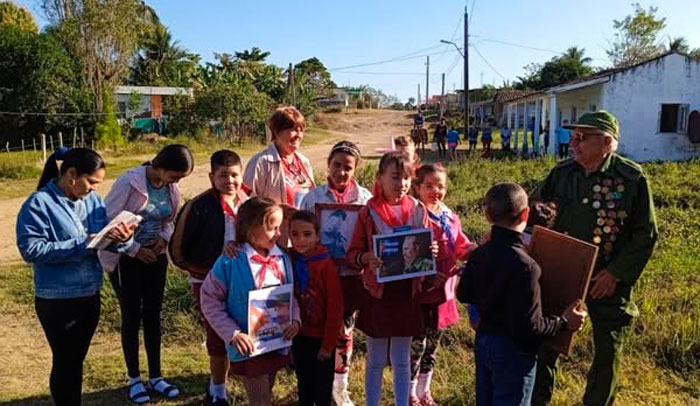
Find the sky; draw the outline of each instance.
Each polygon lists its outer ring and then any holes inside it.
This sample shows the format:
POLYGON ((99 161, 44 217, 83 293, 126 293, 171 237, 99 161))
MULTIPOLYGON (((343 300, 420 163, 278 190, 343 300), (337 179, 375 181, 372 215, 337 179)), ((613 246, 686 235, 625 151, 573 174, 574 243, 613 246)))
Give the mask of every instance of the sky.
MULTIPOLYGON (((584 48, 596 67, 608 67, 610 63, 605 51, 614 37, 613 19, 622 19, 634 9, 628 0, 435 0, 431 1, 397 0, 356 0, 351 2, 334 0, 259 1, 237 0, 147 0, 181 45, 208 61, 214 60, 213 52, 231 53, 256 46, 271 53, 267 61, 284 67, 311 57, 318 57, 331 72, 332 78, 339 86, 366 84, 405 101, 410 97, 417 97, 418 85, 424 98, 426 83, 426 55, 430 55, 429 91, 431 95, 441 94, 441 73, 446 73, 445 92, 463 88, 463 61, 454 46, 439 43, 441 39, 454 41, 462 47, 464 10, 470 11, 469 32, 469 87, 475 88, 485 84, 500 86, 506 80, 515 81, 528 63, 543 63, 574 45, 584 48), (376 64, 393 59, 402 60, 376 64)), ((665 43, 669 37, 685 36, 692 47, 700 47, 700 0, 674 0, 640 1, 642 7, 657 6, 659 16, 666 17, 666 28, 661 36, 665 43)), ((33 11, 40 25, 46 24, 36 0, 15 0, 33 11)))

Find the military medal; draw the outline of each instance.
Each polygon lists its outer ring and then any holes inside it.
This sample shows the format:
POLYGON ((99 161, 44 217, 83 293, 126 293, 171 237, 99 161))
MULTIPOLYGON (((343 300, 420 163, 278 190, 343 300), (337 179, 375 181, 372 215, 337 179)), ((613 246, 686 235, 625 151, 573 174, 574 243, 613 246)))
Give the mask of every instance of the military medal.
POLYGON ((601 186, 599 185, 594 185, 593 187, 593 191, 596 193, 601 192, 601 186))
POLYGON ((592 205, 594 209, 599 209, 601 206, 601 202, 596 200, 596 201, 593 202, 592 205))
POLYGON ((600 244, 602 240, 600 236, 595 236, 593 239, 594 244, 600 244))

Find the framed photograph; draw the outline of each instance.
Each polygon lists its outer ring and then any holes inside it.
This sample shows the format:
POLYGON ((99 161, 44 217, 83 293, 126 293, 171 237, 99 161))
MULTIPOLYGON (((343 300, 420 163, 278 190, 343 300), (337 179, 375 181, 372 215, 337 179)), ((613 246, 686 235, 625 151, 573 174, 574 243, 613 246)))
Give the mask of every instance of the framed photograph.
POLYGON ((254 351, 250 356, 255 356, 283 348, 291 347, 292 342, 283 339, 283 331, 291 324, 293 284, 284 285, 250 291, 248 298, 248 333, 254 344, 254 351))
MULTIPOLYGON (((543 314, 560 315, 573 302, 577 299, 585 300, 598 252, 597 246, 551 230, 540 226, 534 226, 531 241, 529 247, 529 253, 540 266, 542 271, 540 282, 543 314)), ((543 342, 555 351, 562 354, 569 354, 573 342, 574 332, 566 330, 543 342)))
POLYGON ((431 229, 426 228, 373 236, 374 250, 375 255, 382 260, 383 265, 377 272, 377 279, 380 283, 423 276, 433 275, 437 273, 435 261, 430 246, 433 238, 431 229))
POLYGON ((325 246, 336 263, 339 269, 341 275, 345 273, 344 270, 350 270, 349 266, 346 260, 346 255, 358 217, 359 211, 364 206, 353 204, 316 203, 315 207, 315 211, 320 223, 320 234, 321 244, 325 246))

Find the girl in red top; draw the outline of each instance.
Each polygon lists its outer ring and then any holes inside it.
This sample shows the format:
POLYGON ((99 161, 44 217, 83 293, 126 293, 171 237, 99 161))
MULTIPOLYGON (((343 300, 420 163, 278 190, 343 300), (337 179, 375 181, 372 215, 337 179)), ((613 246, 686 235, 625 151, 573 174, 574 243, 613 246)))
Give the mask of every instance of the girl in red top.
POLYGON ((299 405, 330 405, 335 366, 334 359, 335 345, 343 317, 343 297, 336 266, 325 247, 320 244, 319 231, 319 223, 314 213, 307 211, 298 211, 292 214, 290 221, 290 233, 295 286, 295 294, 300 305, 302 325, 301 329, 293 341, 292 352, 298 384, 299 405))
POLYGON ((427 212, 422 203, 408 195, 413 174, 412 163, 407 155, 393 150, 381 158, 375 182, 373 197, 359 213, 347 257, 362 273, 363 280, 366 290, 364 301, 358 317, 358 328, 367 335, 367 353, 365 375, 366 404, 370 406, 380 405, 382 373, 390 355, 394 378, 395 405, 407 405, 409 400, 410 374, 410 345, 412 336, 422 334, 423 324, 419 304, 414 297, 422 284, 420 278, 407 279, 382 283, 377 282, 376 269, 382 265, 381 260, 374 255, 372 236, 378 234, 389 234, 398 228, 429 228, 427 212))
POLYGON ((436 405, 430 393, 430 384, 435 363, 435 355, 443 330, 458 321, 459 317, 455 296, 455 290, 457 282, 457 260, 465 260, 477 245, 469 241, 462 229, 459 216, 448 208, 443 202, 447 189, 447 174, 445 168, 439 165, 427 164, 420 167, 416 172, 415 189, 419 199, 428 210, 428 216, 433 232, 434 239, 438 242, 439 250, 436 260, 438 275, 427 277, 420 298, 425 329, 422 333, 413 337, 411 360, 411 406, 431 406, 436 405))

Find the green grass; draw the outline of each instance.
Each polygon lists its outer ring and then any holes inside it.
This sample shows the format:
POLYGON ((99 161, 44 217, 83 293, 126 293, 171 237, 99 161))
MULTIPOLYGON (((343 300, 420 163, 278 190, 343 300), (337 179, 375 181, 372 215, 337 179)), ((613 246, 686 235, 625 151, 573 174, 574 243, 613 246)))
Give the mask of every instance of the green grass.
MULTIPOLYGON (((660 232, 659 243, 634 292, 641 314, 635 325, 634 332, 626 347, 617 405, 700 405, 700 249, 700 196, 697 192, 700 161, 681 163, 645 164, 654 191, 660 232)), ((201 345, 204 336, 192 307, 186 275, 175 269, 170 269, 164 302, 163 325, 164 332, 163 359, 165 373, 184 389, 183 399, 166 404, 197 405, 208 378, 207 356, 201 345)), ((481 206, 482 198, 490 185, 502 181, 517 181, 531 191, 555 163, 553 158, 488 160, 472 158, 448 167, 450 189, 446 203, 458 212, 470 238, 478 240, 488 228, 481 206)), ((118 306, 110 285, 106 282, 103 291, 103 309, 99 332, 86 363, 85 378, 86 404, 101 405, 124 404, 124 369, 118 337, 119 325, 118 306)), ((442 341, 433 387, 434 396, 443 405, 473 405, 474 366, 473 361, 473 334, 463 319, 458 325, 448 330, 442 341)), ((570 358, 562 362, 553 404, 559 406, 575 404, 581 397, 592 352, 591 327, 588 323, 577 339, 570 358)), ((33 301, 31 271, 26 265, 0 265, 0 312, 20 320, 33 318, 33 301)), ((26 385, 17 386, 11 391, 0 390, 0 404, 47 405, 47 364, 26 385)), ((351 389, 357 405, 363 402, 364 340, 360 332, 357 338, 355 362, 351 374, 351 389)), ((279 404, 294 404, 295 381, 291 369, 280 373, 274 392, 279 404)), ((366 186, 371 186, 375 164, 371 163, 360 170, 359 179, 366 186)), ((384 385, 384 404, 391 404, 391 377, 387 368, 384 385)), ((229 385, 240 405, 245 403, 245 396, 239 383, 229 385)), ((23 365, 8 364, 8 372, 25 373, 23 365)), ((5 377, 0 370, 0 382, 5 377)))

